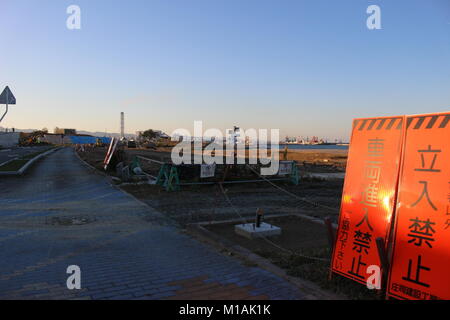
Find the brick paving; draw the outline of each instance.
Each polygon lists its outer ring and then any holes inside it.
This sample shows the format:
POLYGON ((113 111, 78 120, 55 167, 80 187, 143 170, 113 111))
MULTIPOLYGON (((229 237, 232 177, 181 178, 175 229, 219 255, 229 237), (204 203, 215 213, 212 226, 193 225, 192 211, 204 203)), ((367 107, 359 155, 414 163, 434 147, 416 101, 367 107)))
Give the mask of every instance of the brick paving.
POLYGON ((269 272, 256 267, 245 266, 238 259, 220 254, 214 249, 184 234, 160 213, 145 205, 110 185, 106 178, 89 170, 80 162, 71 149, 63 149, 41 161, 24 177, 14 177, 0 180, 0 290, 0 299, 188 299, 240 300, 249 299, 302 299, 307 295, 288 282, 269 272), (68 290, 66 286, 67 277, 66 270, 69 265, 78 265, 81 269, 81 290, 68 290), (85 218, 86 224, 67 225, 53 222, 85 218))

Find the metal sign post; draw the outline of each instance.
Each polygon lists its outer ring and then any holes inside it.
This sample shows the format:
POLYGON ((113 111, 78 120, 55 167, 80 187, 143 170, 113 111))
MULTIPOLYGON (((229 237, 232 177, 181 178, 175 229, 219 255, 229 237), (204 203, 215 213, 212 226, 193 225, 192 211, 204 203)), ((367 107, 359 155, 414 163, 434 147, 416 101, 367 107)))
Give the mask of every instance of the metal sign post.
POLYGON ((0 123, 2 121, 8 112, 8 103, 6 103, 6 110, 2 117, 1 116, 0 123))

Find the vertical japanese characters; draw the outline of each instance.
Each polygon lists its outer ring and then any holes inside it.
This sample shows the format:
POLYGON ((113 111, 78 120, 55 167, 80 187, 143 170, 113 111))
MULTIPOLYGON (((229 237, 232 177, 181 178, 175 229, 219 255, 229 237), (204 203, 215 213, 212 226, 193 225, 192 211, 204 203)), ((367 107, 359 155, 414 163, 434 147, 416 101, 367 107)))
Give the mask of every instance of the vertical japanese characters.
POLYGON ((450 276, 448 270, 450 266, 450 187, 450 173, 448 161, 450 154, 447 143, 450 139, 450 114, 439 114, 408 117, 404 150, 404 156, 402 168, 394 242, 393 258, 390 273, 388 294, 393 297, 405 299, 431 300, 438 299, 450 299, 450 276))
POLYGON ((381 265, 375 241, 378 237, 387 239, 393 211, 400 166, 400 158, 403 134, 404 117, 394 117, 392 118, 380 118, 358 119, 354 122, 340 215, 336 243, 333 254, 332 271, 364 284, 366 284, 369 276, 368 267, 381 265))
POLYGON ((372 212, 371 208, 376 208, 379 204, 379 183, 380 181, 382 160, 384 148, 384 139, 374 138, 376 139, 369 139, 367 146, 367 152, 364 170, 364 180, 365 188, 362 192, 363 217, 361 221, 356 224, 356 229, 353 236, 353 246, 352 250, 356 252, 356 256, 352 257, 352 265, 349 274, 361 279, 365 279, 367 266, 369 266, 364 261, 364 256, 368 254, 371 249, 373 240, 373 232, 374 230, 370 223, 370 215, 372 212), (365 268, 364 270, 361 270, 361 266, 365 268))

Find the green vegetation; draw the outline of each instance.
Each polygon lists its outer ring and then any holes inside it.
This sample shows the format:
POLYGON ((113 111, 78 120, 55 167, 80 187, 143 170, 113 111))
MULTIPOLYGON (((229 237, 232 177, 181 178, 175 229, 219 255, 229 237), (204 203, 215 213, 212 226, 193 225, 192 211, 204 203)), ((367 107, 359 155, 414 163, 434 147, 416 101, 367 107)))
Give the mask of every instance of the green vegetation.
POLYGON ((147 130, 142 133, 142 137, 149 139, 153 139, 158 137, 159 136, 156 132, 151 129, 147 130))
POLYGON ((46 149, 42 151, 36 152, 25 156, 19 159, 24 160, 30 160, 39 155, 43 153, 47 152, 52 149, 54 148, 49 148, 47 149, 46 149))
POLYGON ((2 166, 0 166, 0 171, 3 172, 17 171, 25 165, 29 160, 17 159, 18 160, 14 160, 2 166))
POLYGON ((10 172, 17 171, 19 170, 31 160, 35 157, 52 149, 54 148, 49 148, 44 150, 30 154, 29 154, 18 159, 16 159, 4 165, 0 166, 0 172, 10 172))

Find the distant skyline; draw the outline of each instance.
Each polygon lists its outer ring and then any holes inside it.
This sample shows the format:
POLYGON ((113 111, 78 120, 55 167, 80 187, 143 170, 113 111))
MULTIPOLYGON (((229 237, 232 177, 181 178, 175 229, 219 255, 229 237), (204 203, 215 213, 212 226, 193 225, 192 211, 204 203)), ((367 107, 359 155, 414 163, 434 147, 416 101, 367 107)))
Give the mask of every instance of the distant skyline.
MULTIPOLYGON (((179 128, 193 129, 194 120, 202 120, 205 128, 229 129, 236 125, 246 129, 251 128, 280 129, 280 136, 318 136, 323 138, 348 140, 352 118, 450 111, 450 0, 356 0, 340 1, 318 0, 245 0, 133 0, 129 1, 83 0, 1 0, 0 5, 0 27, 3 45, 0 51, 0 90, 9 85, 17 100, 0 126, 11 128, 75 128, 80 131, 120 132, 120 112, 125 112, 127 134, 152 128, 170 133, 179 128), (373 4, 381 8, 382 30, 370 30, 366 27, 367 7, 373 4), (74 4, 81 8, 81 30, 70 30, 66 28, 67 7, 74 4)), ((0 104, 0 114, 4 113, 4 106, 0 104)))

